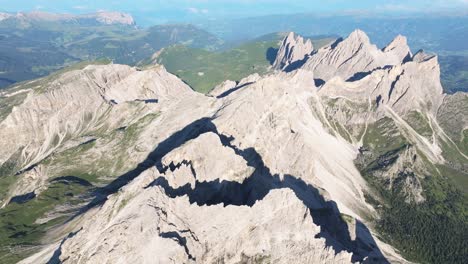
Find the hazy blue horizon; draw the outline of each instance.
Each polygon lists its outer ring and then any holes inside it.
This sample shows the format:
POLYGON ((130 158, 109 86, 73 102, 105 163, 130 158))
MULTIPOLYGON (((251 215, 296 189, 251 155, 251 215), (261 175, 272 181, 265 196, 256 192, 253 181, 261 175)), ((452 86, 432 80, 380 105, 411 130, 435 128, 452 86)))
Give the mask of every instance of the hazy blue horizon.
POLYGON ((361 14, 400 15, 433 12, 468 12, 468 0, 415 0, 410 2, 406 1, 386 0, 364 0, 360 1, 332 0, 325 3, 318 0, 218 0, 174 0, 170 1, 154 0, 124 0, 120 1, 90 0, 24 0, 20 1, 0 0, 0 10, 7 12, 26 12, 35 10, 48 12, 65 13, 90 13, 103 10, 108 11, 118 11, 132 14, 136 19, 144 24, 150 23, 187 22, 202 19, 215 19, 238 18, 272 15, 303 13, 334 15, 332 14, 361 14))

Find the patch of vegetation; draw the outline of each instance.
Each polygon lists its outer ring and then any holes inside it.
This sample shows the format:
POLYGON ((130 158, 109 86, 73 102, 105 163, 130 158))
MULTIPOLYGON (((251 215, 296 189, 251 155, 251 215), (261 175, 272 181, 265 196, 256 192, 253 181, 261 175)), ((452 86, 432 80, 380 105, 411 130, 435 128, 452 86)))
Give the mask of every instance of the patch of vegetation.
MULTIPOLYGON (((329 98, 325 100, 326 106, 324 109, 327 120, 322 120, 322 122, 329 122, 331 126, 334 131, 329 133, 336 132, 349 142, 353 142, 353 140, 360 139, 363 133, 365 128, 365 124, 347 124, 341 123, 341 120, 334 119, 337 116, 344 116, 344 120, 351 120, 355 116, 365 112, 367 112, 367 105, 354 102, 340 98, 329 98)), ((321 112, 323 110, 317 109, 317 112, 321 112)))
POLYGON ((437 165, 437 167, 440 173, 441 174, 445 176, 452 181, 453 185, 457 187, 459 190, 468 194, 468 173, 463 172, 452 167, 446 164, 444 165, 437 165))
MULTIPOLYGON (((190 48, 183 45, 178 45, 167 48, 158 56, 157 62, 165 66, 168 71, 176 75, 187 83, 195 90, 202 93, 207 93, 217 85, 226 80, 238 81, 247 76, 254 73, 263 74, 267 73, 271 65, 275 60, 280 41, 284 36, 284 34, 273 33, 259 38, 230 49, 214 52, 203 49, 190 48)), ((316 48, 330 43, 333 39, 326 37, 312 40, 316 48)))
POLYGON ((439 62, 441 66, 441 81, 445 91, 449 93, 454 93, 458 91, 468 92, 468 56, 439 56, 439 62))
POLYGON ((349 134, 348 133, 345 127, 338 122, 332 121, 331 124, 338 133, 341 136, 346 140, 349 142, 352 142, 353 140, 349 134))
POLYGON ((61 176, 66 175, 74 176, 82 179, 96 184, 99 183, 99 177, 93 171, 89 169, 90 165, 77 161, 83 161, 89 159, 88 154, 89 156, 88 150, 89 151, 96 145, 96 141, 91 141, 84 144, 82 144, 74 148, 69 149, 58 154, 48 157, 43 163, 52 168, 57 168, 57 171, 50 177, 57 177, 61 176))
POLYGON ((343 221, 349 224, 350 224, 354 223, 354 219, 353 217, 346 214, 341 213, 340 215, 342 220, 343 221))
POLYGON ((465 235, 468 234, 467 208, 466 197, 462 193, 438 175, 434 176, 428 176, 423 182, 426 200, 423 204, 406 203, 403 197, 394 191, 389 191, 381 190, 384 194, 386 203, 385 207, 381 211, 381 221, 379 221, 377 227, 388 241, 399 249, 404 256, 413 261, 424 263, 464 263, 468 257, 468 242, 465 235))
POLYGON ((17 21, 3 20, 0 24, 0 49, 3 53, 0 57, 0 88, 9 86, 14 83, 42 77, 80 61, 93 61, 99 58, 107 58, 117 63, 133 65, 151 56, 162 48, 177 44, 182 44, 196 48, 215 49, 223 43, 212 34, 191 25, 160 25, 145 29, 140 29, 130 26, 70 23, 45 22, 35 21, 25 26, 17 21))
MULTIPOLYGON (((3 203, 5 198, 6 198, 10 187, 17 179, 14 175, 15 174, 7 174, 9 175, 0 176, 0 207, 3 203)), ((1 168, 0 166, 0 170, 3 170, 3 165, 1 168)))
POLYGON ((52 210, 58 205, 74 205, 82 202, 82 194, 90 191, 92 187, 73 182, 51 182, 47 190, 42 193, 36 198, 22 204, 14 203, 9 204, 4 208, 0 209, 0 259, 5 263, 14 263, 22 259, 34 251, 34 246, 41 245, 40 240, 49 229, 55 225, 65 223, 66 217, 59 217, 42 224, 35 222, 40 218, 44 217, 46 213, 52 210))
POLYGON ((407 144, 407 140, 402 136, 397 127, 395 123, 391 118, 385 117, 372 124, 369 124, 367 130, 366 134, 364 136, 363 141, 364 147, 372 149, 375 152, 380 155, 389 152, 393 150, 399 149, 407 144))
POLYGON ((15 173, 19 170, 18 164, 17 164, 20 159, 22 148, 15 153, 11 156, 11 158, 6 161, 2 164, 0 166, 0 205, 3 204, 3 201, 7 195, 10 187, 15 181, 16 179, 15 173))
POLYGON ((411 111, 411 112, 407 114, 404 118, 407 123, 419 134, 427 138, 432 137, 433 132, 431 127, 429 123, 430 122, 421 112, 417 111, 411 111))
MULTIPOLYGON (((45 217, 58 206, 72 206, 80 204, 95 190, 95 186, 107 183, 120 173, 125 172, 132 164, 128 160, 128 152, 134 145, 143 128, 159 116, 159 113, 151 113, 141 118, 124 128, 106 132, 100 131, 104 134, 96 134, 98 140, 90 140, 79 145, 50 156, 41 163, 49 168, 50 178, 47 189, 36 197, 24 203, 12 203, 0 210, 0 262, 13 263, 34 253, 36 247, 41 244, 41 240, 50 228, 63 223, 67 220, 67 216, 56 217, 45 223, 38 223, 37 220, 45 217), (105 155, 97 151, 100 143, 109 146, 116 146, 102 151, 107 151, 105 155)), ((7 162, 0 169, 0 194, 5 194, 10 186, 16 179, 15 173, 17 169, 15 163, 7 162)), ((128 201, 124 200, 122 206, 128 201)))
POLYGON ((22 103, 26 97, 28 93, 21 93, 8 97, 0 97, 0 122, 4 120, 11 112, 13 108, 14 107, 22 103))
POLYGON ((459 152, 464 150, 463 142, 456 145, 451 142, 447 141, 439 141, 442 149, 442 154, 446 161, 444 165, 438 166, 440 171, 451 179, 462 192, 468 192, 468 159, 459 152))
POLYGON ((206 50, 189 48, 185 46, 179 45, 167 48, 158 57, 157 62, 164 65, 168 71, 176 75, 190 85, 193 89, 202 93, 207 93, 217 85, 226 80, 238 81, 243 78, 251 74, 256 73, 263 74, 267 72, 271 62, 267 56, 268 49, 278 48, 278 41, 259 41, 245 44, 231 50, 220 52, 211 52, 206 50))
POLYGON ((110 131, 100 131, 94 134, 97 139, 67 150, 55 155, 53 155, 44 161, 50 168, 54 168, 52 177, 57 177, 65 175, 75 176, 86 180, 95 184, 105 184, 110 180, 129 170, 135 165, 129 162, 129 153, 135 146, 136 141, 143 128, 159 116, 159 113, 152 113, 146 115, 125 128, 110 131), (100 146, 114 146, 112 147, 106 147, 102 150, 98 150, 100 146), (105 150, 105 154, 101 152, 105 150))
MULTIPOLYGON (((459 143, 463 140, 463 130, 466 130, 465 123, 465 119, 468 114, 468 93, 455 93, 457 94, 449 95, 445 96, 444 101, 440 108, 438 110, 437 116, 437 120, 439 124, 447 134, 454 142, 459 143)), ((468 155, 468 152, 465 153, 468 155)))
POLYGON ((462 139, 459 145, 458 145, 460 150, 465 154, 468 155, 468 129, 462 132, 462 139))
POLYGON ((374 154, 363 164, 357 164, 362 174, 373 189, 373 195, 368 194, 366 200, 375 205, 381 217, 375 223, 384 240, 393 245, 409 260, 421 263, 463 263, 468 257, 468 244, 466 237, 468 230, 468 206, 466 194, 459 190, 451 179, 454 175, 454 171, 440 166, 435 167, 426 159, 422 153, 418 153, 417 159, 422 159, 426 171, 423 175, 418 176, 421 182, 426 202, 420 203, 408 202, 402 189, 403 185, 395 184, 388 188, 386 179, 374 177, 374 172, 384 170, 388 166, 394 163, 405 149, 404 140, 396 140, 390 136, 396 134, 390 129, 388 120, 384 120, 368 131, 365 142, 371 146, 374 154))

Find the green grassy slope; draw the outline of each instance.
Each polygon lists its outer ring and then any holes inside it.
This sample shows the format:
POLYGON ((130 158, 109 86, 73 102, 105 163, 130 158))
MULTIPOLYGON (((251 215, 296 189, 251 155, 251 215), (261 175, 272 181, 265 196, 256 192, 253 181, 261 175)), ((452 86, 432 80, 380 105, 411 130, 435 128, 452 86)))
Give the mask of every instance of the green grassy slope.
POLYGON ((263 74, 267 72, 271 62, 267 59, 267 51, 278 47, 277 41, 262 41, 245 44, 229 51, 221 52, 211 52, 201 49, 194 49, 179 45, 165 49, 158 58, 158 63, 162 64, 166 67, 168 71, 178 76, 190 85, 195 90, 203 93, 207 93, 218 84, 226 80, 232 80, 237 81, 253 73, 263 74))
MULTIPOLYGON (((263 74, 267 73, 274 59, 281 40, 284 36, 284 33, 274 33, 263 36, 252 41, 233 48, 219 52, 212 52, 202 49, 197 49, 191 48, 181 45, 172 46, 163 50, 157 59, 157 63, 164 65, 168 71, 178 76, 188 84, 195 90, 202 93, 207 93, 217 85, 226 80, 238 81, 247 76, 254 73, 263 74)), ((334 38, 324 37, 326 38, 313 39, 314 47, 319 48, 331 42, 334 38)))

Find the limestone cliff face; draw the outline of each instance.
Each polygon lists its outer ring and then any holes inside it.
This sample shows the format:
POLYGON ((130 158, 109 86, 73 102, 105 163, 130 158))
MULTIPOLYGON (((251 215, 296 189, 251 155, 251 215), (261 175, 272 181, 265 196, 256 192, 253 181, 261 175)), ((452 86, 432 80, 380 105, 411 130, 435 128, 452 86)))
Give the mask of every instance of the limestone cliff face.
MULTIPOLYGON (((14 153, 21 152, 21 158, 18 162, 21 170, 26 168, 45 158, 69 138, 74 138, 94 129, 106 126, 113 128, 122 124, 122 119, 138 110, 139 106, 152 107, 148 102, 164 102, 170 100, 175 100, 182 94, 187 92, 191 89, 161 67, 139 73, 136 69, 121 65, 110 65, 105 67, 95 66, 89 66, 82 70, 69 72, 49 82, 47 80, 32 82, 29 86, 36 86, 31 90, 15 91, 28 94, 21 104, 12 108, 11 112, 0 124, 0 135, 2 147, 0 151, 0 163, 5 163, 14 153)), ((7 93, 5 97, 14 96, 7 93)))
POLYGON ((293 32, 291 32, 284 38, 280 47, 278 53, 277 57, 273 65, 273 69, 282 70, 286 69, 291 66, 292 63, 300 61, 304 59, 313 52, 313 47, 312 43, 310 39, 304 40, 301 36, 297 35, 293 32))
MULTIPOLYGON (((16 87, 1 94, 5 100, 21 99, 0 122, 0 164, 12 164, 17 174, 25 174, 23 179, 33 179, 27 175, 29 170, 51 155, 79 145, 88 141, 96 139, 96 135, 109 133, 120 127, 125 127, 150 113, 156 113, 162 110, 160 105, 167 107, 177 103, 184 93, 190 93, 191 89, 178 79, 159 66, 144 72, 123 65, 91 66, 74 71, 28 83, 25 87, 16 87)), ((4 205, 9 202, 9 198, 40 190, 44 187, 42 183, 47 180, 47 175, 41 174, 44 178, 24 182, 19 185, 28 188, 13 187, 0 204, 4 205)))
MULTIPOLYGON (((163 262, 171 259, 182 263, 223 261, 229 263, 266 260, 283 263, 297 262, 350 263, 352 259, 363 260, 370 257, 377 260, 401 258, 391 248, 376 239, 369 230, 352 237, 348 234, 355 231, 356 226, 348 226, 341 218, 341 214, 349 215, 362 226, 362 215, 376 213, 363 197, 367 187, 353 163, 358 151, 352 144, 329 133, 321 120, 323 113, 311 105, 318 97, 317 91, 309 88, 314 79, 310 72, 301 71, 291 73, 281 73, 265 77, 251 76, 242 81, 244 87, 218 98, 201 96, 194 92, 179 94, 185 108, 180 104, 169 111, 162 111, 156 125, 147 125, 139 138, 154 146, 133 172, 134 180, 114 187, 113 192, 102 205, 91 210, 71 224, 77 233, 66 238, 60 243, 24 261, 24 263, 37 262, 52 258, 70 263, 111 262, 119 259, 142 262, 158 259, 163 262), (52 251, 61 252, 54 255, 52 251)), ((159 106, 164 109, 168 101, 159 106)))
MULTIPOLYGON (((0 150, 0 163, 8 162, 16 153, 21 152, 21 168, 35 164, 34 169, 18 173, 22 180, 9 189, 15 195, 47 188, 47 180, 54 168, 42 161, 49 155, 59 156, 81 139, 91 137, 97 140, 89 154, 104 153, 117 145, 131 167, 106 187, 106 197, 98 197, 73 220, 55 230, 55 234, 63 232, 57 241, 52 241, 40 252, 23 261, 27 263, 57 262, 74 263, 152 262, 203 263, 223 262, 328 263, 375 262, 406 263, 392 247, 380 241, 366 225, 366 217, 378 217, 377 211, 364 198, 371 192, 358 167, 381 163, 386 165, 370 171, 373 176, 390 183, 388 188, 399 187, 409 202, 425 202, 420 182, 424 174, 425 162, 438 163, 447 162, 440 149, 449 140, 438 120, 449 102, 461 100, 443 95, 439 79, 440 72, 436 57, 419 52, 412 56, 404 37, 399 36, 381 51, 373 45, 362 31, 355 31, 346 39, 312 53, 312 45, 292 33, 284 41, 275 64, 277 71, 266 76, 252 75, 237 83, 228 81, 218 87, 208 96, 198 94, 160 67, 142 70, 120 65, 93 66, 61 75, 51 80, 9 90, 2 96, 10 98, 21 95, 10 112, 0 116, 0 138, 10 138, 1 143, 6 147, 0 150), (137 126, 130 141, 105 139, 133 125, 137 126), (26 189, 25 181, 41 187, 26 189), (325 82, 316 88, 317 79, 325 82)), ((94 164, 87 159, 82 164, 94 164)))
POLYGON ((313 223, 308 210, 291 190, 274 190, 263 199, 252 206, 218 205, 206 206, 194 204, 186 197, 169 198, 161 187, 145 188, 145 184, 149 184, 154 176, 148 171, 139 177, 138 181, 124 189, 119 196, 112 197, 101 210, 97 211, 82 227, 76 234, 63 241, 59 247, 61 252, 59 259, 64 263, 108 263, 121 262, 152 263, 156 260, 162 263, 170 262, 185 263, 212 263, 216 262, 235 263, 246 261, 271 261, 277 263, 296 263, 305 261, 313 263, 351 263, 351 254, 344 252, 338 254, 326 246, 325 239, 317 239, 313 236, 320 234, 320 228, 313 223), (103 217, 109 221, 102 222, 103 217))
POLYGON ((398 36, 385 50, 379 50, 375 45, 371 44, 367 35, 363 31, 357 30, 349 35, 345 40, 337 40, 334 44, 320 49, 309 59, 305 63, 304 68, 314 72, 315 78, 327 81, 334 77, 339 76, 345 80, 358 78, 361 75, 376 69, 402 64, 408 54, 410 54, 409 49, 404 38, 398 36))

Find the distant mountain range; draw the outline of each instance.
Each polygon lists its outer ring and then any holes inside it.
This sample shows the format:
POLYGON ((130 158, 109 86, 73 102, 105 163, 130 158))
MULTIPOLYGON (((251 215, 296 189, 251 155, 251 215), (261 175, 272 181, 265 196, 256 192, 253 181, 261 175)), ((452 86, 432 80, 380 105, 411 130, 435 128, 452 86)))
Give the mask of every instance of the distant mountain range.
POLYGON ((274 15, 249 18, 217 20, 204 20, 193 23, 227 41, 237 41, 254 38, 268 33, 281 31, 286 32, 293 31, 305 35, 336 34, 342 36, 346 36, 355 29, 359 28, 365 31, 379 47, 383 47, 391 41, 395 35, 400 34, 408 36, 408 42, 414 49, 421 49, 446 55, 468 55, 468 42, 468 16, 448 15, 442 15, 407 17, 360 16, 356 15, 322 16, 311 14, 294 14, 292 15, 274 15))
POLYGON ((116 24, 127 25, 131 26, 136 24, 133 18, 130 14, 118 12, 108 12, 104 11, 93 13, 80 15, 68 14, 61 14, 38 11, 33 11, 31 12, 26 12, 10 13, 0 12, 0 21, 3 21, 13 23, 18 23, 25 27, 32 26, 33 23, 53 22, 57 22, 71 24, 100 24, 111 25, 116 24))
POLYGON ((206 20, 195 22, 195 25, 216 35, 228 42, 241 43, 245 41, 268 33, 282 31, 294 31, 306 36, 311 35, 333 35, 345 36, 357 28, 364 30, 377 46, 383 47, 389 43, 395 35, 400 34, 407 36, 409 45, 416 51, 422 49, 428 52, 437 53, 441 58, 442 83, 446 92, 468 91, 468 44, 468 15, 464 12, 453 14, 433 14, 410 16, 386 16, 369 14, 353 15, 323 15, 309 14, 275 15, 248 18, 216 20, 206 20))
MULTIPOLYGON (((237 49, 242 49, 251 44, 261 46, 263 41, 272 42, 270 38, 278 32, 294 31, 317 39, 321 36, 338 38, 347 35, 356 28, 364 29, 379 47, 383 47, 397 34, 407 35, 409 45, 417 50, 421 49, 439 54, 440 58, 443 85, 445 90, 451 93, 468 90, 468 46, 468 16, 400 17, 361 17, 348 15, 331 17, 306 14, 282 15, 237 19, 196 21, 193 26, 188 24, 160 25, 147 28, 139 28, 131 15, 117 12, 103 12, 82 15, 56 14, 35 11, 30 13, 0 13, 0 89, 16 82, 44 76, 52 72, 81 61, 91 61, 104 58, 122 64, 136 65, 151 59, 152 55, 163 48, 175 45, 184 45, 191 51, 179 54, 190 54, 210 52, 224 52, 237 49)), ((193 75, 200 67, 191 62, 180 66, 192 76, 185 78, 186 73, 173 71, 175 65, 170 63, 171 59, 165 59, 169 70, 191 84, 192 88, 204 91, 214 88, 212 84, 219 82, 219 78, 212 79, 209 74, 203 76, 193 75)), ((252 58, 262 58, 261 62, 243 61, 235 61, 243 64, 237 68, 246 73, 252 73, 252 70, 243 70, 249 67, 268 67, 265 58, 269 49, 278 45, 267 45, 263 49, 255 48, 256 54, 248 55, 252 58)), ((208 56, 205 67, 218 70, 224 68, 214 63, 213 56, 208 56)), ((223 55, 233 55, 232 51, 223 55)), ((221 60, 227 65, 229 60, 221 60)))
POLYGON ((44 76, 52 72, 80 61, 90 61, 103 58, 110 59, 117 63, 134 65, 140 61, 149 57, 162 48, 175 44, 183 44, 191 47, 204 48, 210 50, 215 49, 222 44, 221 40, 209 33, 190 25, 159 25, 144 29, 137 28, 132 17, 128 15, 119 13, 99 13, 80 16, 34 12, 33 13, 1 14, 0 25, 0 87, 4 87, 16 82, 44 76))

